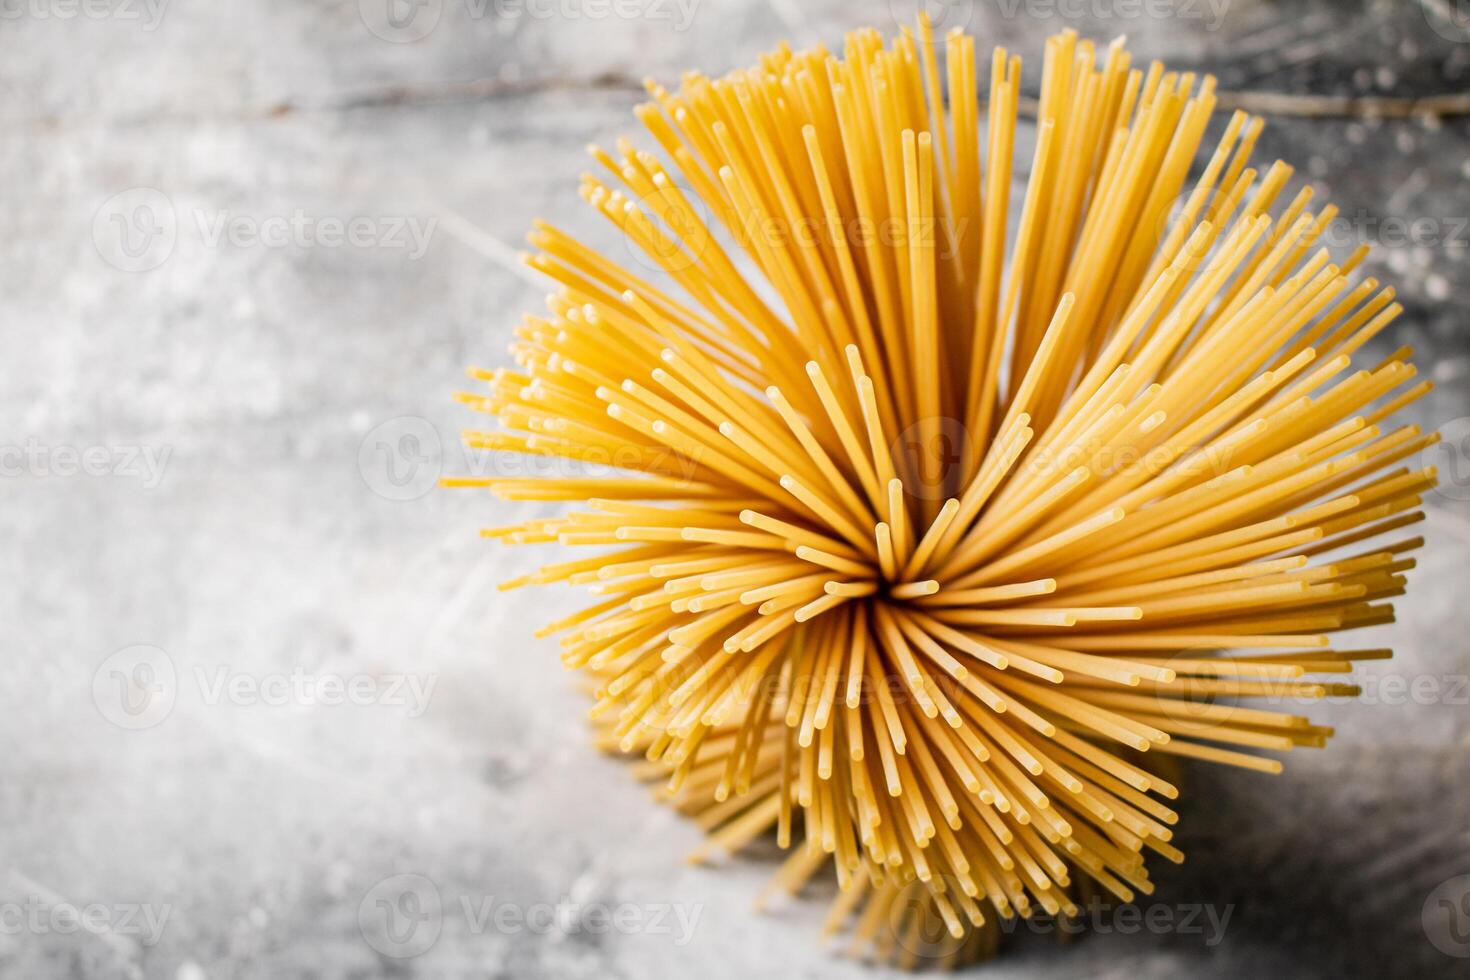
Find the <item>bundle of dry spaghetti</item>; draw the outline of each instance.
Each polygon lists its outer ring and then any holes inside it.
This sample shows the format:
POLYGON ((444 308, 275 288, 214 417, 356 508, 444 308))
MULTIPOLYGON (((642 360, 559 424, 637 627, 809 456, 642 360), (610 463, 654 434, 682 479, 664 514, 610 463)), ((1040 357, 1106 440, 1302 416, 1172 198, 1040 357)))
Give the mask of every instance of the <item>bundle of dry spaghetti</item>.
POLYGON ((517 367, 470 371, 486 388, 460 399, 501 426, 467 433, 469 446, 562 460, 558 476, 449 479, 511 500, 577 502, 577 509, 482 532, 510 543, 553 542, 592 550, 506 584, 568 583, 591 590, 593 604, 544 630, 561 635, 562 660, 592 680, 599 741, 647 757, 642 770, 710 832, 708 853, 733 850, 770 831, 793 852, 774 883, 790 892, 830 865, 842 887, 828 923, 880 958, 913 961, 941 924, 947 960, 993 949, 997 918, 1074 913, 1084 887, 1127 900, 1150 890, 1145 853, 1179 862, 1165 754, 1277 773, 1276 753, 1323 745, 1330 732, 1297 712, 1313 700, 1358 689, 1303 675, 1340 675, 1388 651, 1340 649, 1333 633, 1388 622, 1420 538, 1400 538, 1436 474, 1406 465, 1437 437, 1386 420, 1428 390, 1402 351, 1352 368, 1353 358, 1401 312, 1390 288, 1350 279, 1366 248, 1337 261, 1316 243, 1336 212, 1287 187, 1290 167, 1250 165, 1261 121, 1237 113, 1208 152, 1198 152, 1214 107, 1213 78, 1134 68, 1120 42, 1101 50, 1067 32, 1047 41, 1033 150, 1017 159, 1020 60, 997 49, 982 106, 972 37, 953 31, 938 48, 923 21, 888 45, 872 30, 849 35, 841 53, 783 48, 718 81, 692 73, 636 109, 660 154, 621 141, 584 180, 581 197, 619 230, 640 258, 632 269, 547 223, 536 224, 530 265, 560 283, 543 316, 526 316, 512 349, 517 367))

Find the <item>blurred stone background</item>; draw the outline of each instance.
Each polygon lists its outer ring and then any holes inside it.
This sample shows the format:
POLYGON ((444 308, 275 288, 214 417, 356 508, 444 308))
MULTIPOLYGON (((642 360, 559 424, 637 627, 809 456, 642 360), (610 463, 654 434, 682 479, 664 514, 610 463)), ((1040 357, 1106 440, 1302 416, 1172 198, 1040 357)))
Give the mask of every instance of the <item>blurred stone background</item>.
MULTIPOLYGON (((633 132, 639 79, 743 66, 780 39, 834 45, 848 28, 911 22, 914 0, 619 0, 298 0, 7 0, 0 4, 0 163, 9 185, 0 267, 0 536, 0 612, 9 670, 0 689, 0 976, 105 978, 877 976, 879 970, 833 956, 813 938, 826 903, 807 899, 758 916, 748 907, 774 865, 752 856, 709 870, 681 862, 700 835, 585 745, 584 702, 534 626, 573 608, 572 592, 496 594, 492 584, 542 560, 481 542, 475 529, 517 516, 477 493, 431 491, 435 476, 467 470, 455 436, 471 420, 450 398, 469 363, 498 364, 516 318, 546 291, 513 262, 525 227, 540 214, 618 249, 573 193, 587 143, 633 132), (463 913, 569 900, 637 910, 641 931, 496 926, 463 913), (383 937, 380 900, 424 916, 439 899, 432 935, 383 937), (699 914, 691 932, 646 918, 652 905, 699 914), (152 702, 120 699, 124 679, 160 692, 152 702), (338 678, 353 689, 297 688, 295 678, 338 678)), ((1137 57, 1217 73, 1227 101, 1279 94, 1256 157, 1284 157, 1342 208, 1349 240, 1378 243, 1369 271, 1398 285, 1406 313, 1376 348, 1412 344, 1437 389, 1414 413, 1450 443, 1434 454, 1448 485, 1427 501, 1429 538, 1396 625, 1356 639, 1399 652, 1358 672, 1368 696, 1316 713, 1340 730, 1327 752, 1296 752, 1280 777, 1192 767, 1178 839, 1188 863, 1159 870, 1158 904, 1207 903, 1230 919, 1218 944, 1184 931, 1089 934, 1066 946, 1025 935, 987 977, 1470 976, 1470 875, 1470 574, 1470 324, 1470 115, 1470 7, 1463 0, 1276 2, 1261 0, 960 0, 933 13, 1023 54, 1034 94, 1042 37, 1068 25, 1102 41, 1125 32, 1137 57), (1411 99, 1448 95, 1444 117, 1403 112, 1411 99)))

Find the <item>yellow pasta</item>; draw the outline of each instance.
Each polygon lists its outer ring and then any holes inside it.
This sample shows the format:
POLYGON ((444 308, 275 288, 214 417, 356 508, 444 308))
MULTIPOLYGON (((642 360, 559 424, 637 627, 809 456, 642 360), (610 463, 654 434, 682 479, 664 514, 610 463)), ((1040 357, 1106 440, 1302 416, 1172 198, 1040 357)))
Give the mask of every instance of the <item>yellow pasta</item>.
POLYGON ((1016 161, 1020 59, 996 50, 985 105, 977 103, 974 39, 956 30, 937 45, 924 19, 888 44, 871 29, 850 34, 841 51, 779 49, 719 80, 691 73, 637 109, 661 156, 622 140, 583 181, 582 198, 622 233, 641 259, 622 264, 539 222, 528 263, 559 284, 544 316, 526 316, 512 347, 516 368, 470 371, 482 388, 460 399, 501 426, 465 433, 470 447, 554 459, 555 475, 448 479, 511 500, 579 502, 578 510, 482 532, 501 541, 612 547, 527 573, 504 587, 562 582, 592 590, 593 605, 547 628, 593 690, 598 743, 645 757, 638 770, 711 834, 701 858, 772 832, 791 852, 771 888, 792 892, 829 868, 841 886, 826 927, 849 932, 855 952, 904 964, 977 958, 995 951, 1004 918, 1071 914, 1094 892, 1126 901, 1151 891, 1145 854, 1176 862, 1171 756, 1278 773, 1280 753, 1323 745, 1330 733, 1302 713, 1314 700, 1358 690, 1329 679, 1387 651, 1340 649, 1333 634, 1390 621, 1420 538, 1401 536, 1437 477, 1412 463, 1438 436, 1388 424, 1388 415, 1429 391, 1403 352, 1349 367, 1400 311, 1391 288, 1349 281, 1361 251, 1338 263, 1316 242, 1333 213, 1305 192, 1283 201, 1289 166, 1250 164, 1261 121, 1236 112, 1216 147, 1199 152, 1215 102, 1213 78, 1134 67, 1120 42, 1100 50, 1068 31, 1047 41, 1034 152, 1016 161), (1012 173, 1030 171, 1024 193, 1011 196, 1012 173))

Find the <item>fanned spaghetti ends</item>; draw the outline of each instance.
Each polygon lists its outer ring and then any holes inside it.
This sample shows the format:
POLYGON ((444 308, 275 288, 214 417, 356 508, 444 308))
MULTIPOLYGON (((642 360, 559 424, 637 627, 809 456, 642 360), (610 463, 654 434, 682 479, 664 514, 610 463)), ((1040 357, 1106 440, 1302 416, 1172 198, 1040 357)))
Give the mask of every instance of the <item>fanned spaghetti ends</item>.
POLYGON ((1331 732, 1298 712, 1313 700, 1358 690, 1326 679, 1389 651, 1343 649, 1333 635, 1390 621, 1420 538, 1404 536, 1436 474, 1412 463, 1437 437, 1387 419, 1428 390, 1402 350, 1353 362, 1400 312, 1391 288, 1353 277, 1367 246, 1337 260, 1315 244, 1336 211, 1288 188, 1291 167, 1250 163, 1262 120, 1238 113, 1211 126, 1214 79, 1134 66, 1120 42, 1099 49, 1068 31, 1046 42, 1036 127, 1017 127, 1020 59, 997 49, 979 101, 973 38, 953 31, 938 46, 923 21, 888 44, 871 29, 849 35, 841 51, 780 49, 717 81, 691 72, 674 92, 652 82, 637 114, 658 150, 596 148, 580 196, 624 235, 639 261, 623 265, 546 222, 535 225, 529 264, 560 284, 544 315, 526 317, 512 346, 516 367, 470 371, 485 387, 460 399, 501 426, 466 433, 469 447, 560 460, 556 476, 448 478, 510 500, 576 502, 577 509, 482 532, 505 542, 592 546, 595 554, 542 567, 504 587, 562 582, 591 589, 593 603, 543 631, 561 635, 562 660, 590 678, 599 743, 646 757, 639 769, 710 833, 707 854, 735 849, 770 831, 792 853, 773 884, 793 892, 830 866, 840 886, 828 923, 868 956, 909 963, 983 956, 1015 916, 1075 914, 1084 894, 1148 894, 1147 852, 1178 862, 1169 755, 1277 773, 1277 753, 1323 745, 1331 732))

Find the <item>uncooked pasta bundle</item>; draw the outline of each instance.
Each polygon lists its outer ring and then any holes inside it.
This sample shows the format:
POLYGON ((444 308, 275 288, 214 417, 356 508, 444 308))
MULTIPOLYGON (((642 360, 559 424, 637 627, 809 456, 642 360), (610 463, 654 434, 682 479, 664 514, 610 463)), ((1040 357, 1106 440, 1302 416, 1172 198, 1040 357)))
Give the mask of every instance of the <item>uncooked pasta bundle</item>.
POLYGON ((638 769, 710 833, 706 854, 737 849, 769 831, 792 852, 773 884, 791 892, 830 867, 840 886, 828 925, 880 960, 965 959, 992 951, 1001 919, 1076 914, 1083 894, 1149 894, 1148 852, 1177 863, 1170 755, 1278 773, 1276 753, 1321 746, 1332 732, 1299 713, 1310 701, 1358 688, 1305 675, 1340 675, 1389 651, 1342 649, 1335 633, 1390 622, 1419 538, 1403 538, 1436 474, 1413 463, 1437 437, 1387 420, 1429 389, 1401 351, 1353 361, 1400 312, 1391 288, 1352 279, 1367 246, 1337 260, 1316 243, 1336 212, 1306 189, 1288 196, 1291 167, 1250 163, 1262 121, 1239 113, 1217 124, 1218 142, 1200 153, 1215 103, 1213 78, 1133 66, 1121 42, 1098 49, 1069 31, 1047 40, 1035 127, 1018 128, 1020 58, 995 50, 981 104, 973 38, 953 31, 938 48, 924 20, 888 44, 871 29, 849 35, 841 51, 779 49, 717 81, 692 72, 636 109, 656 148, 596 149, 580 195, 636 249, 633 268, 545 222, 534 226, 529 264, 560 284, 544 312, 516 328, 515 367, 470 371, 484 388, 460 399, 500 424, 465 434, 469 447, 555 459, 554 476, 449 478, 509 500, 575 502, 576 509, 482 532, 500 541, 586 546, 591 552, 505 583, 585 586, 592 604, 545 629, 594 689, 597 741, 645 757, 638 769))

